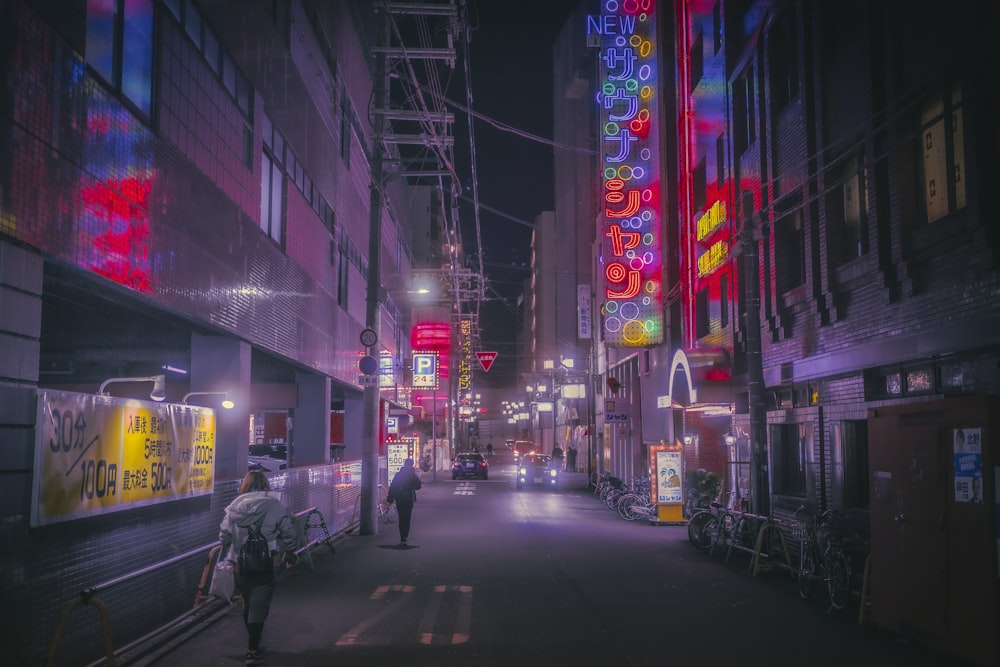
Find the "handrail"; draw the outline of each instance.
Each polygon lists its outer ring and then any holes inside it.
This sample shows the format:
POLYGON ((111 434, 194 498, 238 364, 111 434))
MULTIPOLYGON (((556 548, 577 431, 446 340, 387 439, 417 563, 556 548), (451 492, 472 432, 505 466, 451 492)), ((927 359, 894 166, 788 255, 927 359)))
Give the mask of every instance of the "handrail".
POLYGON ((208 549, 219 543, 216 541, 195 549, 134 571, 88 588, 81 591, 81 595, 92 595, 97 592, 131 579, 187 558, 198 555, 208 549))

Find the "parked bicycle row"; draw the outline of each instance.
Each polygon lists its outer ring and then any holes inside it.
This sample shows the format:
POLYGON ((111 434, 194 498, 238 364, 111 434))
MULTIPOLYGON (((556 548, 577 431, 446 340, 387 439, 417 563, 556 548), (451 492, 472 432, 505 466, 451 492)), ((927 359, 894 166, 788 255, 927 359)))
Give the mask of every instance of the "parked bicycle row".
MULTIPOLYGON (((759 515, 712 501, 708 507, 689 507, 687 528, 690 542, 711 557, 721 554, 727 563, 737 554, 748 555, 748 570, 756 575, 763 568, 776 568, 786 570, 797 579, 798 591, 803 600, 811 598, 816 590, 824 590, 832 611, 846 608, 852 593, 861 593, 862 606, 866 604, 868 543, 867 537, 847 529, 845 515, 832 510, 816 511, 801 506, 787 522, 759 515)), ((591 476, 587 487, 624 520, 657 520, 657 507, 652 501, 647 478, 626 481, 605 472, 591 476)))
POLYGON ((734 553, 742 552, 750 554, 749 568, 756 574, 761 566, 787 569, 796 577, 800 596, 804 599, 810 599, 818 582, 825 591, 833 611, 846 608, 852 592, 860 592, 864 605, 867 580, 865 575, 868 552, 868 540, 845 529, 844 515, 830 510, 814 512, 800 506, 791 522, 781 522, 770 518, 728 508, 719 502, 712 502, 709 508, 695 508, 688 522, 688 537, 693 546, 710 554, 724 553, 727 563, 734 553))
POLYGON ((654 522, 658 519, 657 505, 651 499, 649 479, 645 478, 640 478, 627 482, 606 472, 601 475, 592 477, 589 485, 593 490, 609 508, 615 511, 623 519, 629 521, 643 520, 654 522))

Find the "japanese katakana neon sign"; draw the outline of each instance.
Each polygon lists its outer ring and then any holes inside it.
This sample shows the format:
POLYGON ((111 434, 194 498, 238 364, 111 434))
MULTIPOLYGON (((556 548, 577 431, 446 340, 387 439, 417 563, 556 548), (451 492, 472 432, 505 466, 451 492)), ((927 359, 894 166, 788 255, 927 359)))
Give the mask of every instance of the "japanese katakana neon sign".
POLYGON ((659 206, 659 167, 657 120, 658 90, 655 41, 655 0, 601 0, 602 14, 587 18, 587 33, 601 36, 600 90, 595 98, 599 107, 601 146, 602 232, 603 299, 602 314, 606 345, 616 347, 641 347, 659 344, 663 339, 661 259, 662 255, 659 206))

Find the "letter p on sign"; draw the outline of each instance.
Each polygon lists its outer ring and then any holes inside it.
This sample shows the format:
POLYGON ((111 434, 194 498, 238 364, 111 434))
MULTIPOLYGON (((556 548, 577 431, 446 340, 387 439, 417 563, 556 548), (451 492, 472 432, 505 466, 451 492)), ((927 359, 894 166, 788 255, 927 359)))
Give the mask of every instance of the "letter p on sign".
POLYGON ((433 353, 415 353, 412 355, 413 387, 432 388, 436 388, 437 384, 437 374, 436 370, 437 360, 437 355, 433 353))

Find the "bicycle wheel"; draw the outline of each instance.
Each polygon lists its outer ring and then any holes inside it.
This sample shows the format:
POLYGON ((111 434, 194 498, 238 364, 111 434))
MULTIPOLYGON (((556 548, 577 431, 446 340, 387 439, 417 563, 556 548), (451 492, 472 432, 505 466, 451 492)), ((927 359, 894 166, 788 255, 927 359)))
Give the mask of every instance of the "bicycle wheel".
POLYGON ((709 549, 710 555, 719 542, 720 536, 724 531, 724 528, 720 518, 713 515, 704 526, 703 531, 705 533, 707 541, 707 549, 709 549))
POLYGON ((707 550, 711 545, 710 537, 705 528, 710 520, 713 518, 711 512, 705 510, 696 512, 689 520, 688 525, 688 533, 689 541, 697 548, 701 550, 707 550))
POLYGON ((802 552, 800 565, 797 578, 798 588, 801 599, 808 599, 811 595, 816 573, 815 567, 816 567, 812 546, 807 544, 802 552))
POLYGON ((640 519, 653 521, 656 517, 654 506, 651 505, 646 501, 639 499, 629 504, 627 511, 629 520, 635 521, 640 519))
POLYGON ((630 507, 635 503, 638 502, 638 498, 633 494, 629 493, 621 496, 615 506, 616 511, 623 520, 634 521, 637 517, 633 517, 629 511, 630 507))
POLYGON ((380 518, 382 522, 388 524, 395 523, 398 517, 398 514, 394 503, 390 505, 383 505, 380 509, 380 518))
POLYGON ((831 549, 828 553, 827 561, 828 583, 828 591, 832 607, 837 610, 841 610, 846 606, 850 593, 850 566, 845 554, 838 549, 831 549))
POLYGON ((733 542, 735 546, 754 551, 756 544, 756 533, 754 530, 754 525, 752 520, 746 517, 740 517, 737 521, 734 531, 733 542))

